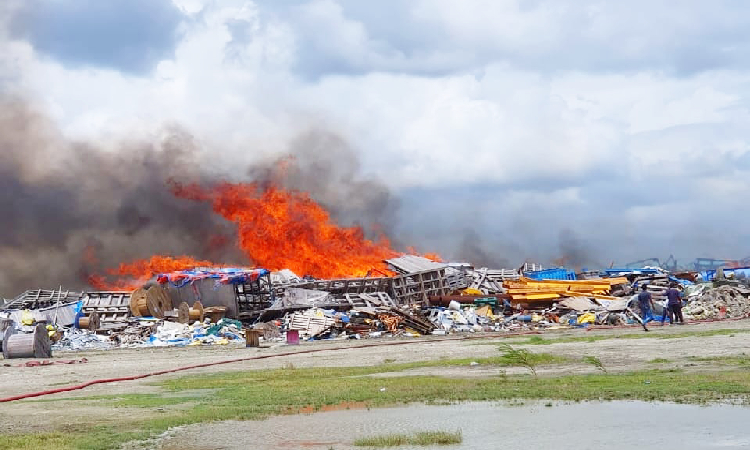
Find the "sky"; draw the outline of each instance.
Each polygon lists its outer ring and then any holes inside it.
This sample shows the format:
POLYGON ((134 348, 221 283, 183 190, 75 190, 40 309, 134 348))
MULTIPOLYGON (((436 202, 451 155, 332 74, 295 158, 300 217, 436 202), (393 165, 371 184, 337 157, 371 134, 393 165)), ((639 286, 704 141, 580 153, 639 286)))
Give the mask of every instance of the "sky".
MULTIPOLYGON (((743 224, 750 220, 750 125, 750 9, 743 0, 594 1, 590 0, 381 0, 376 2, 353 0, 6 0, 0 8, 0 96, 22 97, 44 113, 67 138, 101 142, 101 152, 112 151, 108 143, 136 136, 155 140, 167 126, 187 130, 201 149, 201 164, 218 171, 283 154, 310 130, 336 135, 356 155, 358 176, 386 185, 399 208, 389 227, 396 241, 459 259, 479 259, 488 264, 516 264, 528 258, 545 262, 566 255, 575 265, 605 266, 673 254, 683 263, 698 257, 737 259, 750 255, 750 232, 743 224)), ((245 173, 229 171, 229 176, 241 180, 245 173)))

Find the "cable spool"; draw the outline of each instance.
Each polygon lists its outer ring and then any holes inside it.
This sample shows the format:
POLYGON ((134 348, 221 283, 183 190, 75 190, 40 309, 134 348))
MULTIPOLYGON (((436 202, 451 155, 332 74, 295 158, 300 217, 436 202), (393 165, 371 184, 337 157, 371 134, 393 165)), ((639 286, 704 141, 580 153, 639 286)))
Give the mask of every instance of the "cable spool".
POLYGON ((3 331, 2 336, 2 342, 3 344, 1 348, 0 346, 0 352, 4 348, 4 344, 8 339, 11 335, 15 334, 16 332, 15 328, 11 326, 12 327, 8 327, 3 331))
POLYGON ((172 302, 166 289, 158 285, 151 286, 137 289, 131 294, 130 307, 131 313, 136 317, 152 316, 158 318, 163 318, 165 311, 172 310, 172 302))
POLYGON ((189 322, 189 307, 187 303, 185 302, 181 302, 178 307, 177 310, 177 321, 180 323, 185 324, 189 322))
POLYGON ((20 358, 48 358, 52 356, 51 347, 51 343, 45 326, 39 323, 34 329, 33 333, 23 334, 16 334, 13 329, 9 328, 6 332, 3 342, 3 355, 5 359, 20 358))
POLYGON ((221 319, 225 317, 226 312, 228 308, 223 306, 215 306, 209 307, 204 309, 204 313, 211 318, 211 322, 216 323, 221 319))
POLYGON ((147 305, 151 316, 158 318, 163 318, 165 311, 173 310, 171 300, 166 290, 160 286, 153 286, 147 289, 147 305))
POLYGON ((191 322, 198 321, 203 321, 204 317, 204 309, 202 304, 200 301, 196 301, 190 309, 189 312, 189 318, 191 322))
POLYGON ((5 331, 10 328, 13 328, 13 323, 14 323, 13 319, 9 318, 0 318, 0 343, 1 345, 3 338, 4 340, 5 331))
POLYGON ((142 288, 138 288, 132 292, 130 302, 130 309, 133 316, 139 317, 148 316, 149 312, 147 304, 147 293, 146 289, 142 288))
POLYGON ((88 316, 82 316, 78 318, 77 325, 79 329, 87 329, 91 331, 95 331, 100 328, 100 318, 98 313, 95 311, 88 316))
POLYGON ((186 302, 182 302, 178 307, 178 322, 183 323, 188 323, 203 320, 203 305, 198 301, 196 301, 191 309, 186 302))

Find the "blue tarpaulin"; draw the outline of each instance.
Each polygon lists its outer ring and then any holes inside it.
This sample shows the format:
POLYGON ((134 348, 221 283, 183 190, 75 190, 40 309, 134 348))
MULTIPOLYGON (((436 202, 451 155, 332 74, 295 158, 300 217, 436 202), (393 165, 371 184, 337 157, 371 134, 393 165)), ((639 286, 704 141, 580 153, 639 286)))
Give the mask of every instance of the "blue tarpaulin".
MULTIPOLYGON (((732 276, 741 278, 743 277, 750 278, 750 267, 742 267, 740 268, 727 268, 723 269, 725 277, 732 276)), ((707 270, 699 272, 699 273, 703 281, 711 281, 715 279, 717 270, 707 270)))
POLYGON ((197 280, 207 279, 205 278, 215 279, 216 284, 238 284, 256 280, 260 277, 270 273, 267 269, 257 268, 253 269, 241 268, 218 268, 216 269, 198 269, 178 271, 170 273, 158 275, 157 280, 160 284, 170 283, 174 287, 180 288, 197 280))
POLYGON ((524 276, 532 279, 539 280, 576 280, 576 276, 575 272, 562 268, 555 269, 549 269, 538 271, 528 272, 524 272, 524 276))

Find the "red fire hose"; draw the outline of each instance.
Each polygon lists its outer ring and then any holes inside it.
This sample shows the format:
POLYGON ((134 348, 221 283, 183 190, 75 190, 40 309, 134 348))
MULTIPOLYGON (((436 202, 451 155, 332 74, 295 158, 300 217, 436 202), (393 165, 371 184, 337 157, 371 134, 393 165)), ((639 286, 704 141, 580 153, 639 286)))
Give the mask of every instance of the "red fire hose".
MULTIPOLYGON (((13 401, 70 391, 83 389, 91 385, 133 380, 176 372, 199 368, 244 361, 266 359, 270 358, 338 350, 375 347, 380 346, 389 346, 423 343, 432 343, 446 341, 480 339, 503 337, 510 337, 533 334, 541 334, 540 331, 531 331, 512 333, 484 334, 480 336, 465 336, 413 341, 386 342, 363 344, 352 346, 344 346, 329 348, 321 348, 256 356, 199 364, 125 377, 110 378, 93 380, 82 384, 43 391, 24 394, 0 399, 0 403, 13 401)), ((611 328, 621 328, 614 326, 596 326, 588 329, 611 328)), ((725 319, 726 320, 740 320, 745 318, 725 319)))
POLYGON ((133 380, 176 372, 199 368, 245 361, 312 353, 327 351, 385 346, 392 345, 390 346, 423 343, 431 343, 454 340, 481 339, 486 338, 507 337, 531 334, 537 334, 540 332, 534 331, 529 332, 509 333, 474 336, 451 337, 438 339, 411 341, 387 342, 363 344, 352 346, 344 346, 329 348, 320 348, 298 351, 264 355, 233 359, 187 366, 132 376, 101 379, 93 380, 82 384, 42 391, 24 394, 0 399, 0 403, 13 401, 70 391, 83 389, 91 385, 133 380))

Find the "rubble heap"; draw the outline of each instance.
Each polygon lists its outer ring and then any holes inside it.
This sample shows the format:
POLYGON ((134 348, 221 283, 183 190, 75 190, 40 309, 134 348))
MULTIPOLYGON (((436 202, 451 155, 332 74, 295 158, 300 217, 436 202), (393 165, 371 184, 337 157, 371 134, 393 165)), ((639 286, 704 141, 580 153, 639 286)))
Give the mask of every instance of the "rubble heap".
POLYGON ((44 324, 55 350, 107 349, 116 347, 222 345, 234 342, 290 342, 323 339, 357 339, 468 332, 511 332, 597 325, 635 324, 641 321, 636 295, 645 284, 656 304, 655 315, 660 316, 670 285, 682 284, 684 315, 691 320, 750 317, 750 289, 739 280, 722 278, 710 283, 693 284, 694 274, 672 274, 660 268, 608 269, 577 274, 564 268, 548 269, 528 264, 518 269, 475 268, 467 263, 440 263, 418 256, 409 255, 385 261, 393 273, 349 279, 318 279, 298 276, 289 270, 274 272, 258 268, 199 268, 162 274, 134 291, 78 292, 33 290, 24 293, 0 306, 0 328, 27 334, 44 324))
POLYGON ((709 319, 736 318, 750 317, 750 290, 744 287, 725 285, 717 287, 711 287, 711 284, 701 284, 687 295, 688 305, 682 310, 685 316, 696 320, 709 319))

